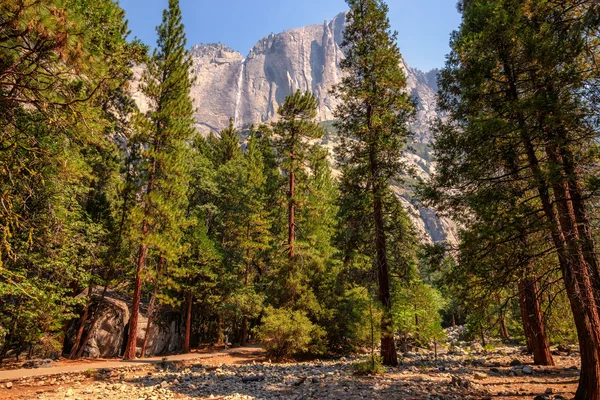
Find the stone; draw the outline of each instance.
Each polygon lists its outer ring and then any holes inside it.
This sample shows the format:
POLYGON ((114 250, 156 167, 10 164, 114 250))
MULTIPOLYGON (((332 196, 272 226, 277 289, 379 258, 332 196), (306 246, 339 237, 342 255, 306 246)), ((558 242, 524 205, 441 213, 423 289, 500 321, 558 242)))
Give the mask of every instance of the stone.
POLYGON ((544 391, 546 392, 544 393, 548 395, 553 393, 553 389, 552 388, 548 388, 544 391))
POLYGON ((7 382, 5 385, 6 388, 8 389, 12 389, 13 385, 13 383, 11 382, 7 382))
POLYGON ((481 380, 483 380, 487 378, 488 376, 486 374, 478 372, 475 372, 473 375, 474 379, 481 380))
POLYGON ((532 367, 527 365, 528 366, 524 366, 522 370, 524 374, 525 374, 529 375, 533 373, 533 369, 532 367))
POLYGON ((513 359, 510 363, 509 365, 512 366, 519 366, 523 364, 519 359, 513 359))

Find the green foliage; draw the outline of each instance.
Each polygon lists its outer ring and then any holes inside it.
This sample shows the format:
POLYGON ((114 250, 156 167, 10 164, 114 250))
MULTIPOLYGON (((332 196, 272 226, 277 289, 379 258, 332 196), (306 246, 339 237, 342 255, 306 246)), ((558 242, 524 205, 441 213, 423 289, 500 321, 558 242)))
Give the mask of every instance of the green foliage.
POLYGON ((415 344, 420 347, 428 347, 432 341, 439 342, 445 338, 445 334, 441 326, 442 319, 440 313, 445 306, 445 301, 442 297, 439 291, 428 285, 423 283, 419 280, 415 280, 406 285, 403 285, 395 291, 393 311, 395 326, 403 344, 406 345, 410 343, 415 344))
POLYGON ((357 375, 385 375, 386 370, 382 363, 382 357, 376 354, 371 354, 373 355, 369 355, 368 359, 353 364, 351 368, 352 372, 357 375))
POLYGON ((279 359, 306 352, 317 354, 321 351, 322 339, 325 333, 321 327, 313 324, 304 312, 287 309, 275 309, 270 307, 265 310, 267 314, 263 317, 261 325, 257 328, 257 332, 259 339, 269 354, 279 359))

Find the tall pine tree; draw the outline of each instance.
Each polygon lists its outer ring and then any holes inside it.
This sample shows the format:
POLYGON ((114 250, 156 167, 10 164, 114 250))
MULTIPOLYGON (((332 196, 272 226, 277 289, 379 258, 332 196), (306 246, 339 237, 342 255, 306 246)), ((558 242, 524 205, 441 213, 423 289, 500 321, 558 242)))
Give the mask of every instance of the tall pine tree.
POLYGON ((142 172, 143 193, 136 215, 139 222, 139 246, 135 264, 136 273, 131 315, 126 348, 123 359, 133 359, 136 355, 137 324, 143 276, 150 250, 167 261, 176 263, 180 254, 187 199, 186 193, 190 178, 187 163, 189 148, 189 142, 194 132, 193 108, 190 96, 191 81, 189 74, 191 62, 185 49, 186 41, 180 8, 178 0, 170 0, 168 9, 163 11, 163 21, 157 29, 158 36, 157 47, 148 63, 143 79, 142 91, 149 99, 151 107, 147 114, 137 116, 138 132, 135 140, 143 149, 139 167, 142 172))
POLYGON ((366 193, 370 210, 364 212, 372 215, 374 228, 375 263, 378 272, 379 300, 384 308, 381 324, 381 354, 385 365, 398 365, 395 345, 391 309, 390 267, 385 219, 390 210, 385 210, 385 198, 389 192, 390 183, 398 178, 403 169, 401 157, 408 136, 407 123, 413 111, 413 104, 406 91, 406 78, 400 66, 401 56, 396 43, 396 33, 392 33, 387 15, 388 7, 382 0, 348 0, 350 11, 347 16, 347 25, 342 46, 346 57, 340 64, 346 75, 335 89, 336 96, 341 102, 334 114, 338 120, 336 125, 342 137, 339 153, 343 179, 358 192, 366 193))

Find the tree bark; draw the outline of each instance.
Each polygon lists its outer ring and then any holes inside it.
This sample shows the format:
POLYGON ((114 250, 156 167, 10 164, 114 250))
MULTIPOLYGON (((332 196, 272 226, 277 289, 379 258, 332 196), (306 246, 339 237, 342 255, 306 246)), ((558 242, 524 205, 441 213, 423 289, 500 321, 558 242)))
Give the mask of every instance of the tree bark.
POLYGON ((394 340, 394 330, 391 309, 391 299, 387 253, 384 225, 382 201, 379 193, 374 192, 374 212, 376 244, 376 250, 378 270, 379 292, 379 300, 383 306, 383 313, 381 323, 381 354, 384 365, 397 366, 398 362, 396 348, 394 340))
POLYGON ((69 358, 73 360, 77 358, 78 351, 88 317, 92 297, 93 289, 93 285, 90 284, 88 288, 87 298, 86 303, 77 334, 75 341, 70 353, 69 358))
POLYGON ((293 153, 290 157, 291 157, 291 161, 292 167, 290 168, 289 181, 288 206, 288 255, 290 259, 294 259, 295 251, 294 247, 295 243, 295 202, 294 198, 295 192, 295 173, 293 165, 294 159, 293 153))
POLYGON ((123 360, 130 360, 135 359, 136 355, 137 333, 137 329, 139 314, 139 308, 141 296, 142 284, 142 272, 145 268, 148 249, 146 245, 141 243, 138 252, 138 259, 134 287, 134 291, 132 303, 132 309, 129 324, 128 338, 125 352, 123 356, 123 360))
POLYGON ((191 322, 193 302, 193 293, 190 289, 187 303, 186 322, 185 337, 184 342, 184 346, 183 353, 190 353, 190 349, 191 327, 191 322))
MULTIPOLYGON (((82 357, 82 354, 93 332, 94 332, 95 326, 99 318, 100 313, 97 311, 91 321, 90 326, 87 333, 79 347, 76 357, 78 359, 82 357)), ((103 289, 102 294, 100 300, 98 304, 101 305, 106 295, 107 290, 109 284, 108 279, 103 289)))
POLYGON ((519 281, 519 289, 520 301, 522 304, 521 310, 524 323, 524 329, 528 344, 528 347, 533 354, 534 358, 534 364, 551 366, 555 365, 550 351, 550 347, 546 332, 538 295, 538 285, 535 277, 525 277, 519 281))
POLYGON ((149 304, 147 315, 147 324, 143 342, 140 354, 140 358, 145 357, 146 353, 147 346, 149 339, 152 326, 152 322, 154 315, 154 311, 156 299, 158 280, 157 281, 153 291, 149 304))

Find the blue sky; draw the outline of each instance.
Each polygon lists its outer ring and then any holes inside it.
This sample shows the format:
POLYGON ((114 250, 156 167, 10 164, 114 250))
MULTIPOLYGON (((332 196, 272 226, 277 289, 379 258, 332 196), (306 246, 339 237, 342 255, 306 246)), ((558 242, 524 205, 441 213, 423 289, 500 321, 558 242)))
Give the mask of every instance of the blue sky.
MULTIPOLYGON (((220 42, 246 55, 254 44, 264 36, 285 30, 312 24, 320 24, 348 8, 344 0, 181 0, 181 7, 189 46, 194 44, 220 42)), ((426 71, 436 67, 442 67, 448 50, 449 34, 460 24, 460 17, 456 9, 456 0, 388 0, 392 29, 399 31, 398 42, 401 51, 409 65, 426 71)), ((169 0, 120 0, 120 4, 126 11, 132 36, 136 36, 151 46, 155 44, 155 26, 160 23, 163 9, 167 6, 169 0)))

